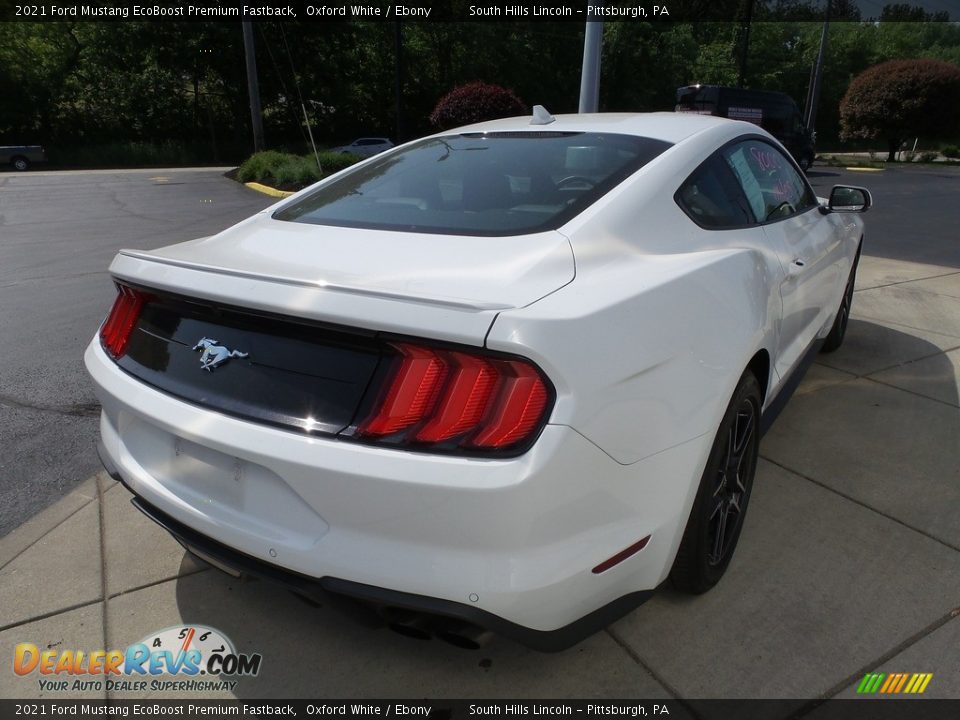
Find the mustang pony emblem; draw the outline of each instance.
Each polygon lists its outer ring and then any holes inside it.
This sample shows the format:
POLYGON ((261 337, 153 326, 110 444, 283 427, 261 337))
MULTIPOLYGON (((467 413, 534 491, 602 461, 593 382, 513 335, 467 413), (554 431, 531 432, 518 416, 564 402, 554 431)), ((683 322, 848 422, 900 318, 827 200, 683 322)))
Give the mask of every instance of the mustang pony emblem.
POLYGON ((232 351, 225 347, 218 345, 218 341, 210 338, 204 337, 192 348, 194 351, 202 349, 203 352, 200 358, 201 364, 201 368, 209 372, 228 361, 231 358, 247 358, 249 354, 235 350, 232 351))

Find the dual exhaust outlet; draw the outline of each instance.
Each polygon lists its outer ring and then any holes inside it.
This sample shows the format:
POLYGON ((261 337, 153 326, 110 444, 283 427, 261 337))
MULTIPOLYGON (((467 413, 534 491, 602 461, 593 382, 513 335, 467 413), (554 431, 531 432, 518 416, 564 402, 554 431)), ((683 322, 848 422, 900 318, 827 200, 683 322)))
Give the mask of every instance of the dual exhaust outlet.
POLYGON ((436 616, 396 607, 378 607, 378 614, 391 630, 403 636, 420 640, 428 640, 435 637, 459 648, 473 650, 483 647, 494 637, 492 632, 474 624, 441 616, 436 616))

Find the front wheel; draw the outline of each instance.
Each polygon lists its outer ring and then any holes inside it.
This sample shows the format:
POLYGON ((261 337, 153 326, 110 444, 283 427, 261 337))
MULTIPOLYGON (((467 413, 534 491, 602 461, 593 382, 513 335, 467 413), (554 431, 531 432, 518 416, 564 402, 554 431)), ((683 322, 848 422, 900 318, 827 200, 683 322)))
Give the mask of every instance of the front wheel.
POLYGON ((721 578, 729 565, 739 538, 751 493, 758 459, 761 394, 759 382, 749 369, 742 375, 718 429, 670 576, 673 585, 681 591, 700 594, 712 588, 721 578))
POLYGON ((15 170, 20 171, 25 171, 29 169, 30 164, 28 160, 23 157, 16 157, 12 159, 12 164, 15 170))
POLYGON ((834 323, 820 348, 820 353, 831 353, 840 348, 844 340, 853 298, 857 268, 860 254, 858 249, 841 301, 834 323))

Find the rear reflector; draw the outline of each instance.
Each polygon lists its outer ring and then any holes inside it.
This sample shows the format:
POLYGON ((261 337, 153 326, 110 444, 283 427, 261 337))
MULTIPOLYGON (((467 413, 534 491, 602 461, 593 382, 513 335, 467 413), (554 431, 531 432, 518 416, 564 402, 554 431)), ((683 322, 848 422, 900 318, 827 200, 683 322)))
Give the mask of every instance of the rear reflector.
POLYGON ((549 393, 540 372, 528 362, 518 359, 503 359, 478 353, 431 348, 413 343, 391 343, 399 353, 399 358, 375 407, 358 429, 358 436, 370 439, 388 439, 393 444, 420 446, 443 443, 470 450, 499 450, 518 446, 536 433, 542 424, 549 402, 549 393))
POLYGON ((598 574, 602 573, 627 559, 643 549, 649 541, 651 536, 649 535, 639 541, 601 563, 592 569, 592 574, 598 574))
POLYGON ((118 294, 110 312, 100 331, 100 336, 102 344, 112 357, 116 359, 121 357, 124 353, 131 333, 135 326, 144 305, 148 301, 150 296, 143 292, 124 285, 118 285, 118 294))

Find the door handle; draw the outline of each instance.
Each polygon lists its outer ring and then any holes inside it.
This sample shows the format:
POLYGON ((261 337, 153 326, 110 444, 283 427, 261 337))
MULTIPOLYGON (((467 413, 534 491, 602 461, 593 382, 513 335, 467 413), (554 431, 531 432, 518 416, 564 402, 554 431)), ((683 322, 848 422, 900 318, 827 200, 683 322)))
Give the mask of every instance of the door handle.
POLYGON ((797 258, 792 261, 788 267, 788 275, 792 276, 796 276, 801 274, 805 267, 805 260, 797 258))

